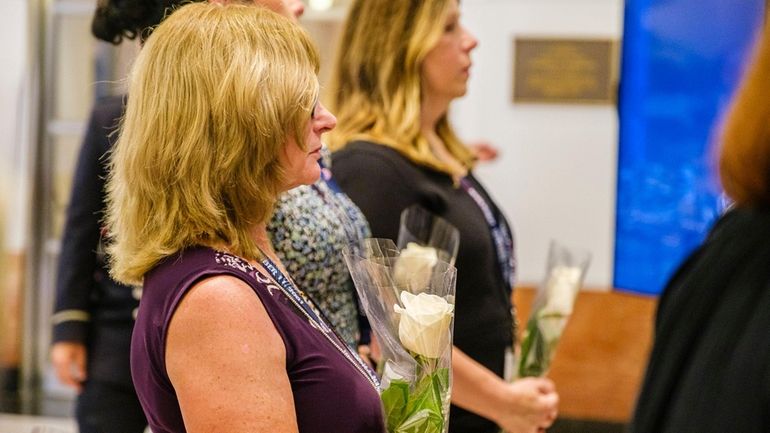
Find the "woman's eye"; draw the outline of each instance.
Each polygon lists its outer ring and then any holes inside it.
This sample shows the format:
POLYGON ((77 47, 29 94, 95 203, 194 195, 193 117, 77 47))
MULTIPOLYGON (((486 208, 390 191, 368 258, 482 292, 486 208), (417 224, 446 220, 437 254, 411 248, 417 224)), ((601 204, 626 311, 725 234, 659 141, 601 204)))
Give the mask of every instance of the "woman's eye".
POLYGON ((455 22, 451 22, 445 26, 445 32, 448 33, 454 31, 457 25, 457 23, 455 22))

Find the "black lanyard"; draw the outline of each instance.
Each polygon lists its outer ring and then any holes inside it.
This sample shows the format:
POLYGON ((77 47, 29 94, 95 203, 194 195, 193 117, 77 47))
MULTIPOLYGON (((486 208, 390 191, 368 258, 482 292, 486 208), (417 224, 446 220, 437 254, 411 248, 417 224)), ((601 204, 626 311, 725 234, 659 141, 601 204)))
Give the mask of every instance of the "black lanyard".
POLYGON ((489 229, 494 242, 499 267, 502 274, 503 280, 508 286, 509 291, 513 289, 515 264, 513 252, 513 243, 511 231, 505 222, 502 217, 498 219, 487 202, 467 177, 463 177, 460 181, 461 186, 475 202, 482 212, 489 229))
POLYGON ((273 278, 280 286, 284 294, 291 299, 296 306, 312 321, 327 338, 342 354, 346 358, 363 374, 379 392, 379 379, 371 369, 344 341, 331 326, 328 325, 321 317, 320 311, 316 310, 289 278, 287 278, 267 255, 262 252, 264 258, 261 262, 263 266, 273 278))

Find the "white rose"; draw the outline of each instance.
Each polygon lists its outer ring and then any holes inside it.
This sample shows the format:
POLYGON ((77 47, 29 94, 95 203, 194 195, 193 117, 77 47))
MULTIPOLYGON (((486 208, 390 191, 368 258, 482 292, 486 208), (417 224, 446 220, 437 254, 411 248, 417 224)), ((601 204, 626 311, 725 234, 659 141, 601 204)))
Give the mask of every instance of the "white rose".
POLYGON ((454 306, 439 296, 423 293, 416 295, 403 290, 400 296, 403 306, 394 305, 394 310, 400 315, 399 328, 399 337, 404 347, 420 355, 430 358, 439 358, 450 344, 450 326, 453 315, 454 306))
POLYGON ((410 242, 405 249, 401 251, 395 263, 393 275, 397 287, 406 289, 413 293, 421 291, 427 288, 431 279, 433 268, 438 263, 438 255, 436 249, 431 247, 422 247, 416 243, 410 242))
POLYGON ((573 309, 575 298, 579 289, 581 276, 582 272, 580 267, 572 266, 557 266, 552 269, 545 286, 546 294, 546 305, 542 310, 542 314, 557 314, 566 316, 571 314, 573 309))

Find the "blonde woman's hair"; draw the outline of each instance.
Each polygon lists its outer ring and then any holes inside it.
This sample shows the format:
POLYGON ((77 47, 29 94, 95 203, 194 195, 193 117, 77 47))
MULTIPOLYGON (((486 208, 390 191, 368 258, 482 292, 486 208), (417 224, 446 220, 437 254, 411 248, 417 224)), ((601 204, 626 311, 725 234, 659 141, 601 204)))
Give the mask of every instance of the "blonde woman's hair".
POLYGON ((108 190, 107 222, 111 238, 108 252, 111 258, 111 272, 118 281, 136 285, 164 257, 194 245, 220 246, 249 259, 261 256, 251 233, 255 225, 267 221, 285 179, 277 158, 291 137, 305 149, 305 133, 318 92, 319 54, 307 34, 291 21, 265 8, 232 4, 224 5, 203 2, 182 6, 154 30, 140 53, 129 78, 129 97, 120 135, 112 156, 108 190))
MULTIPOLYGON (((368 140, 381 143, 397 150, 414 162, 447 173, 452 173, 451 168, 432 153, 429 144, 420 131, 421 96, 421 70, 424 59, 442 35, 451 0, 355 0, 348 15, 339 47, 329 97, 331 110, 335 112, 338 120, 337 128, 329 134, 329 145, 334 151, 355 140, 368 140)), ((468 168, 473 167, 474 155, 463 145, 452 129, 445 114, 439 121, 436 131, 452 155, 468 168)))

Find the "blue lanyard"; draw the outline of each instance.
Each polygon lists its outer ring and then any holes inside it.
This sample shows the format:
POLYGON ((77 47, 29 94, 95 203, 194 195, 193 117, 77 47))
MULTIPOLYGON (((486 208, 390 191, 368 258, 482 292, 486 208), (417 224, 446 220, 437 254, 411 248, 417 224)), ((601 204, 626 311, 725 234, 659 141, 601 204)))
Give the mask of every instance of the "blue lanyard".
POLYGON ((464 177, 460 181, 461 186, 475 202, 482 212, 490 230, 495 247, 499 267, 504 281, 508 286, 508 291, 512 290, 514 284, 515 262, 513 251, 513 243, 511 231, 502 217, 498 219, 487 202, 481 195, 468 178, 464 177))
POLYGON ((339 186, 333 178, 332 172, 326 165, 322 157, 318 162, 321 169, 321 174, 320 179, 311 186, 318 194, 326 204, 337 216, 341 227, 344 231, 348 244, 354 243, 358 244, 363 239, 370 236, 368 231, 368 227, 366 221, 362 220, 363 215, 358 213, 353 202, 344 194, 339 186))
POLYGON ((346 351, 348 355, 341 353, 354 364, 358 364, 357 369, 366 376, 379 393, 379 379, 371 369, 344 341, 333 328, 328 325, 322 320, 320 311, 316 310, 289 278, 287 278, 267 255, 262 252, 264 258, 261 262, 263 266, 278 284, 281 286, 283 293, 290 297, 298 307, 302 309, 306 315, 310 318, 329 339, 336 338, 337 344, 331 343, 341 352, 346 351))
POLYGON ((293 299, 298 306, 303 309, 310 319, 318 325, 322 332, 327 333, 332 331, 332 328, 322 319, 319 311, 311 306, 307 299, 301 295, 299 291, 291 280, 287 278, 273 262, 263 253, 264 258, 261 262, 263 266, 273 278, 281 287, 286 295, 293 299))

